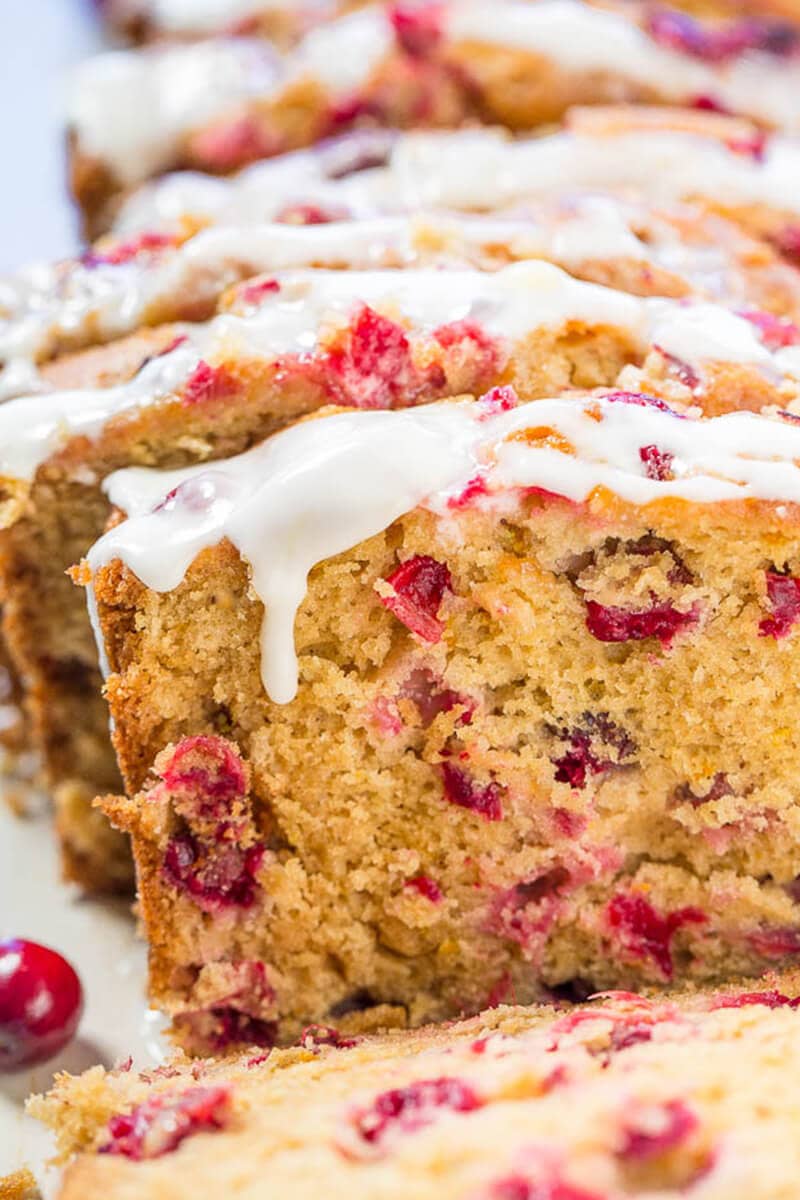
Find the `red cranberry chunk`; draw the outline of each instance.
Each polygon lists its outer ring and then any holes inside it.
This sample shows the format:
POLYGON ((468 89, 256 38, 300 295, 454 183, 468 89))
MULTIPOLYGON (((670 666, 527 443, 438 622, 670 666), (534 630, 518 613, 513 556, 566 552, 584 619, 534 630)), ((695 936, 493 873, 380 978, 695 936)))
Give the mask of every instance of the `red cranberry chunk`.
POLYGON ((11 939, 0 943, 0 1072, 5 1072, 47 1061, 60 1051, 72 1039, 80 1020, 83 1004, 82 988, 76 972, 60 954, 42 945, 21 939, 11 939))
POLYGON ((449 712, 458 705, 464 710, 459 718, 459 724, 470 725, 476 707, 475 702, 470 698, 454 690, 442 687, 441 682, 431 671, 424 669, 417 669, 410 672, 399 688, 398 698, 411 700, 417 709, 422 724, 427 728, 440 713, 449 712))
POLYGON ((771 240, 781 255, 796 266, 800 266, 800 224, 790 224, 785 226, 772 236, 771 240))
POLYGON ((315 203, 308 202, 290 204, 286 206, 275 215, 275 222, 302 226, 332 223, 348 219, 350 214, 344 208, 331 206, 323 207, 315 203))
POLYGON ((191 154, 198 164, 213 171, 226 173, 261 158, 267 157, 279 151, 280 146, 276 138, 267 134, 253 117, 243 114, 232 119, 225 119, 195 135, 191 141, 191 154))
POLYGON ((688 906, 674 911, 664 916, 658 913, 644 896, 634 893, 616 895, 610 902, 606 911, 609 928, 614 931, 626 951, 637 958, 650 959, 658 968, 665 980, 671 980, 674 972, 671 950, 671 942, 674 935, 682 926, 704 924, 707 919, 706 915, 696 907, 688 906))
POLYGON ((226 907, 250 908, 254 902, 258 889, 257 876, 264 854, 264 845, 257 844, 244 851, 233 843, 209 845, 187 833, 173 837, 167 847, 164 859, 164 871, 171 884, 188 895, 205 911, 213 912, 226 907))
POLYGON ((406 880, 404 884, 405 889, 416 892, 434 904, 438 904, 442 902, 443 898, 443 894, 437 882, 429 876, 421 875, 406 880))
POLYGON ((693 792, 687 783, 681 785, 675 789, 672 799, 675 803, 685 802, 696 808, 708 803, 733 794, 733 790, 725 773, 719 772, 714 775, 710 788, 706 793, 699 795, 693 792))
POLYGON ((318 1025, 310 1025, 304 1029, 300 1036, 298 1044, 306 1049, 315 1050, 323 1046, 329 1046, 341 1049, 355 1047, 360 1039, 343 1036, 335 1027, 318 1025))
POLYGON ((559 782, 567 783, 574 789, 583 789, 590 775, 603 773, 620 764, 635 752, 636 746, 630 736, 605 713, 585 712, 577 726, 555 730, 560 739, 569 744, 566 753, 551 760, 556 769, 554 778, 559 782))
POLYGON ((424 6, 402 3, 395 3, 390 7, 389 16, 396 38, 403 51, 413 57, 425 57, 434 50, 442 37, 441 15, 441 4, 431 3, 424 6))
POLYGON ((766 573, 767 595, 772 615, 763 619, 759 625, 759 636, 772 636, 776 640, 786 636, 800 617, 800 578, 769 569, 766 573))
POLYGON ((196 794, 199 805, 210 804, 214 811, 202 815, 223 815, 216 801, 227 805, 244 796, 247 788, 247 778, 242 760, 227 742, 217 736, 201 735, 182 739, 175 748, 167 763, 160 772, 162 778, 171 791, 186 790, 196 794))
POLYGON ((762 310, 746 310, 739 314, 756 327, 765 346, 771 350, 777 350, 781 348, 796 345, 800 342, 800 328, 792 321, 762 310))
POLYGON ((246 283, 236 290, 237 299, 246 304, 257 305, 267 296, 279 294, 281 289, 278 280, 274 278, 265 278, 246 283))
POLYGON ((456 1112, 470 1112, 482 1106, 482 1102, 470 1085, 454 1078, 442 1077, 436 1079, 420 1081, 382 1093, 367 1107, 359 1111, 354 1118, 355 1128, 363 1140, 373 1145, 380 1142, 388 1131, 396 1128, 408 1132, 428 1124, 435 1119, 436 1110, 445 1109, 456 1112))
POLYGON ((695 390, 700 384, 700 376, 692 365, 668 352, 662 347, 654 343, 654 348, 664 360, 672 374, 686 387, 691 390, 695 390))
POLYGON ((661 450, 655 445, 650 444, 640 448, 639 455, 644 467, 646 476, 650 479, 658 481, 665 481, 672 479, 672 465, 674 461, 674 456, 671 452, 661 450))
POLYGON ((542 1178, 527 1177, 521 1174, 513 1174, 492 1183, 481 1196, 481 1200, 603 1200, 600 1194, 552 1177, 542 1178))
POLYGON ((331 379, 331 384, 343 403, 360 408, 382 409, 414 403, 430 383, 444 384, 444 376, 435 364, 428 373, 420 372, 414 363, 409 339, 404 327, 363 304, 358 310, 350 326, 343 334, 339 343, 324 356, 331 379))
POLYGON ((675 1100, 659 1105, 645 1105, 633 1121, 627 1123, 623 1131, 623 1140, 619 1152, 621 1157, 628 1160, 647 1161, 680 1145, 688 1139, 699 1127, 699 1121, 695 1113, 681 1100, 675 1100))
POLYGON ((255 1046, 271 1048, 277 1043, 277 1023, 247 1014, 231 1006, 224 1006, 211 1009, 210 1015, 214 1023, 214 1031, 209 1040, 214 1053, 221 1053, 235 1046, 255 1046))
POLYGON ((604 394, 603 398, 608 401, 627 404, 642 407, 652 407, 681 419, 681 414, 676 413, 663 399, 644 393, 621 391, 615 391, 604 394))
POLYGON ((776 960, 800 954, 800 929, 792 927, 767 927, 755 931, 747 936, 747 940, 754 951, 765 959, 776 960))
POLYGON ((697 619, 696 611, 680 612, 669 602, 654 603, 650 609, 637 611, 615 606, 606 606, 593 601, 586 601, 586 625, 591 635, 603 642, 612 643, 643 640, 656 637, 666 647, 679 632, 694 624, 697 619))
POLYGON ((401 563, 385 580, 394 589, 394 595, 380 598, 382 604, 387 608, 408 628, 425 642, 436 643, 441 639, 444 627, 437 615, 446 591, 452 591, 452 581, 449 569, 446 565, 427 555, 417 555, 401 563))
POLYGON ((738 993, 717 997, 712 1005, 713 1009, 739 1008, 753 1006, 762 1006, 772 1009, 783 1007, 795 1008, 800 1007, 800 997, 793 999, 773 989, 759 992, 752 992, 738 993))
MULTIPOLYGON (((456 351, 459 357, 471 364, 479 380, 483 380, 488 384, 500 371, 504 355, 497 339, 492 336, 476 321, 465 319, 443 325, 434 330, 433 336, 440 346, 449 351, 456 351)), ((481 399, 485 405, 493 393, 498 393, 496 403, 502 411, 504 407, 513 407, 517 400, 512 387, 497 387, 481 399), (513 395, 514 404, 509 403, 513 395)))
POLYGON ((84 266, 92 267, 103 265, 121 265, 132 261, 144 254, 154 255, 168 247, 176 244, 175 238, 171 235, 149 232, 144 232, 135 237, 100 250, 89 250, 81 260, 84 266))
POLYGON ((213 367, 202 359, 186 381, 183 388, 183 404, 190 405, 208 402, 230 396, 238 390, 238 384, 236 380, 224 366, 213 367))
POLYGON ((445 799, 451 803, 474 812, 490 821, 502 820, 502 803, 503 789, 495 780, 481 786, 465 771, 450 763, 444 762, 441 766, 445 799))
POLYGON ((156 1158, 175 1150, 185 1139, 198 1133, 224 1129, 230 1113, 231 1093, 227 1086, 218 1085, 211 1087, 195 1087, 177 1095, 161 1094, 135 1107, 130 1113, 113 1116, 108 1123, 108 1140, 98 1148, 100 1153, 122 1156, 137 1161, 156 1158))
POLYGON ((722 63, 738 57, 748 51, 757 50, 780 58, 796 53, 799 32, 789 22, 761 20, 748 18, 711 26, 702 24, 690 15, 667 8, 659 8, 650 14, 647 24, 649 35, 659 43, 685 54, 712 63, 722 63))

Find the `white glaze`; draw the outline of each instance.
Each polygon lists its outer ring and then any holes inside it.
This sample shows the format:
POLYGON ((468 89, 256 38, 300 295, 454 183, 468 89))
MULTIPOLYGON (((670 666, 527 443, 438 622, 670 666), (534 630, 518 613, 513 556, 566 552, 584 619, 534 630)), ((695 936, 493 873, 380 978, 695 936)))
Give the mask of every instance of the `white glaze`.
POLYGON ((516 263, 494 273, 462 269, 351 271, 301 270, 280 274, 280 290, 266 295, 243 315, 229 312, 190 329, 190 343, 151 361, 131 382, 110 388, 79 390, 21 397, 0 406, 0 474, 26 479, 63 441, 78 433, 94 437, 113 416, 157 402, 186 379, 202 356, 212 363, 240 356, 269 358, 277 354, 313 352, 322 330, 347 320, 359 302, 403 316, 413 329, 421 332, 455 320, 474 319, 492 336, 513 342, 538 329, 557 328, 570 321, 621 329, 643 353, 651 342, 695 366, 716 357, 768 367, 777 376, 800 377, 800 354, 796 348, 768 353, 751 323, 711 304, 694 305, 658 298, 644 299, 575 279, 549 263, 534 261, 516 263))
POLYGON ((304 226, 269 224, 247 227, 221 227, 207 229, 177 248, 167 247, 156 255, 121 264, 37 264, 8 279, 0 296, 0 309, 9 314, 0 320, 0 361, 14 366, 7 376, 0 374, 8 395, 12 386, 34 391, 22 372, 24 358, 43 360, 66 346, 110 340, 137 329, 154 306, 190 295, 193 302, 214 301, 226 286, 249 275, 304 266, 366 268, 411 264, 419 259, 419 239, 431 234, 474 252, 497 244, 507 246, 513 258, 544 256, 571 268, 597 258, 648 260, 649 250, 631 231, 621 204, 595 197, 569 211, 527 220, 434 215, 416 220, 400 217, 379 217, 350 222, 304 226))
POLYGON ((491 129, 399 136, 387 167, 363 171, 341 179, 331 179, 326 171, 333 146, 298 152, 252 166, 238 176, 224 180, 191 173, 176 173, 141 189, 122 208, 115 227, 120 234, 176 227, 186 217, 216 223, 253 223, 271 219, 289 203, 306 201, 343 206, 356 216, 373 214, 377 211, 442 209, 465 210, 497 209, 556 194, 594 190, 631 192, 654 201, 723 196, 732 203, 762 204, 800 214, 800 142, 774 136, 768 144, 763 161, 732 151, 717 139, 674 131, 609 132, 601 136, 568 132, 512 142, 491 129))
POLYGON ((250 566, 253 589, 265 606, 260 649, 265 692, 277 703, 290 703, 298 688, 293 626, 313 566, 349 549, 419 505, 456 520, 448 504, 480 473, 490 495, 479 503, 491 505, 521 487, 541 487, 580 502, 601 486, 638 506, 671 494, 702 503, 753 497, 800 502, 800 428, 745 412, 709 419, 683 419, 659 409, 595 399, 562 398, 535 401, 493 416, 483 403, 447 402, 399 412, 344 413, 301 423, 234 459, 169 472, 134 467, 111 475, 104 486, 111 501, 129 516, 97 542, 87 557, 93 574, 116 558, 124 562, 150 589, 165 593, 176 588, 200 551, 228 538, 250 566), (639 453, 646 444, 674 454, 674 481, 647 479, 639 453), (556 431, 569 441, 575 453, 564 453, 545 444, 507 439, 517 431, 540 427, 556 431))
POLYGON ((282 9, 310 10, 321 5, 313 0, 151 0, 139 7, 157 29, 175 33, 190 33, 195 32, 212 33, 232 27, 236 23, 263 12, 282 9))
POLYGON ((700 95, 711 95, 726 107, 782 128, 796 129, 800 120, 800 74, 794 64, 786 65, 763 54, 752 54, 715 66, 659 45, 631 22, 614 13, 571 0, 542 0, 532 4, 524 0, 468 0, 451 5, 445 21, 446 34, 454 41, 465 39, 502 46, 513 46, 544 56, 568 71, 583 72, 600 71, 651 88, 668 100, 679 103, 700 95))
POLYGON ((279 87, 285 72, 276 54, 265 42, 233 38, 202 41, 194 44, 142 50, 117 51, 93 57, 78 69, 68 96, 67 114, 82 151, 109 164, 119 182, 128 186, 170 166, 186 134, 250 97, 261 95, 279 87))
MULTIPOLYGON (((267 61, 263 43, 214 41, 143 52, 126 51, 99 56, 80 70, 74 84, 69 113, 80 147, 110 163, 121 182, 131 183, 167 166, 185 134, 251 95, 278 100, 284 86, 310 74, 337 97, 360 87, 393 46, 393 31, 382 6, 372 6, 314 29, 280 63, 267 61)), ((723 106, 786 130, 800 130, 800 74, 794 64, 753 53, 721 65, 710 65, 656 44, 626 18, 573 0, 494 0, 456 0, 445 9, 444 30, 451 41, 473 40, 540 53, 568 71, 599 71, 652 88, 662 97, 679 103, 700 95, 711 96, 723 106)))

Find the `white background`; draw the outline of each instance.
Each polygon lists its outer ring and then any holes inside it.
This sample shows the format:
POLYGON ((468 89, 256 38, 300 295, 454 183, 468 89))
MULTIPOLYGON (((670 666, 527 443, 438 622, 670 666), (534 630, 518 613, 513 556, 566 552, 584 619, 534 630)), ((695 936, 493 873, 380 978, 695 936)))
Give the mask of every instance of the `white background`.
POLYGON ((0 272, 34 259, 62 257, 77 248, 77 225, 74 212, 66 197, 62 108, 65 82, 71 66, 99 46, 97 14, 93 0, 0 0, 0 239, 0 272))

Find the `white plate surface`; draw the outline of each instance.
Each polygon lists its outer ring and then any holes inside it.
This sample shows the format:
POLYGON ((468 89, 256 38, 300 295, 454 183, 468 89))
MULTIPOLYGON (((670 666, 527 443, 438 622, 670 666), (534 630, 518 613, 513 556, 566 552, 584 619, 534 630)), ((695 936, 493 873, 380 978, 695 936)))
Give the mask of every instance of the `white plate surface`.
MULTIPOLYGON (((65 955, 78 971, 84 987, 86 1006, 78 1037, 59 1057, 38 1069, 0 1077, 0 1176, 27 1164, 42 1179, 44 1164, 52 1153, 52 1141, 39 1124, 24 1115, 23 1106, 27 1094, 47 1089, 55 1070, 78 1072, 98 1062, 110 1066, 132 1054, 136 1067, 143 1068, 158 1061, 165 1051, 159 1037, 159 1018, 148 1010, 144 999, 145 951, 137 938, 129 903, 82 900, 75 890, 60 883, 56 849, 49 821, 45 815, 23 820, 12 816, 0 798, 0 938, 19 936, 50 945, 65 955)), ((50 1170, 46 1179, 46 1192, 51 1195, 58 1175, 50 1170)))

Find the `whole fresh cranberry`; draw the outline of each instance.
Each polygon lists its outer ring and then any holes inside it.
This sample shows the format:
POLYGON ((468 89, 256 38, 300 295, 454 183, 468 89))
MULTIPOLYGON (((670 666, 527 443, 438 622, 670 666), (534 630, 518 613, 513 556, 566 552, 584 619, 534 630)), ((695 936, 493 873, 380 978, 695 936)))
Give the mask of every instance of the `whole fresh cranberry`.
POLYGON ((83 1006, 82 988, 76 972, 60 954, 42 945, 21 939, 10 939, 0 943, 0 1072, 8 1072, 49 1060, 71 1040, 79 1023, 83 1006))

